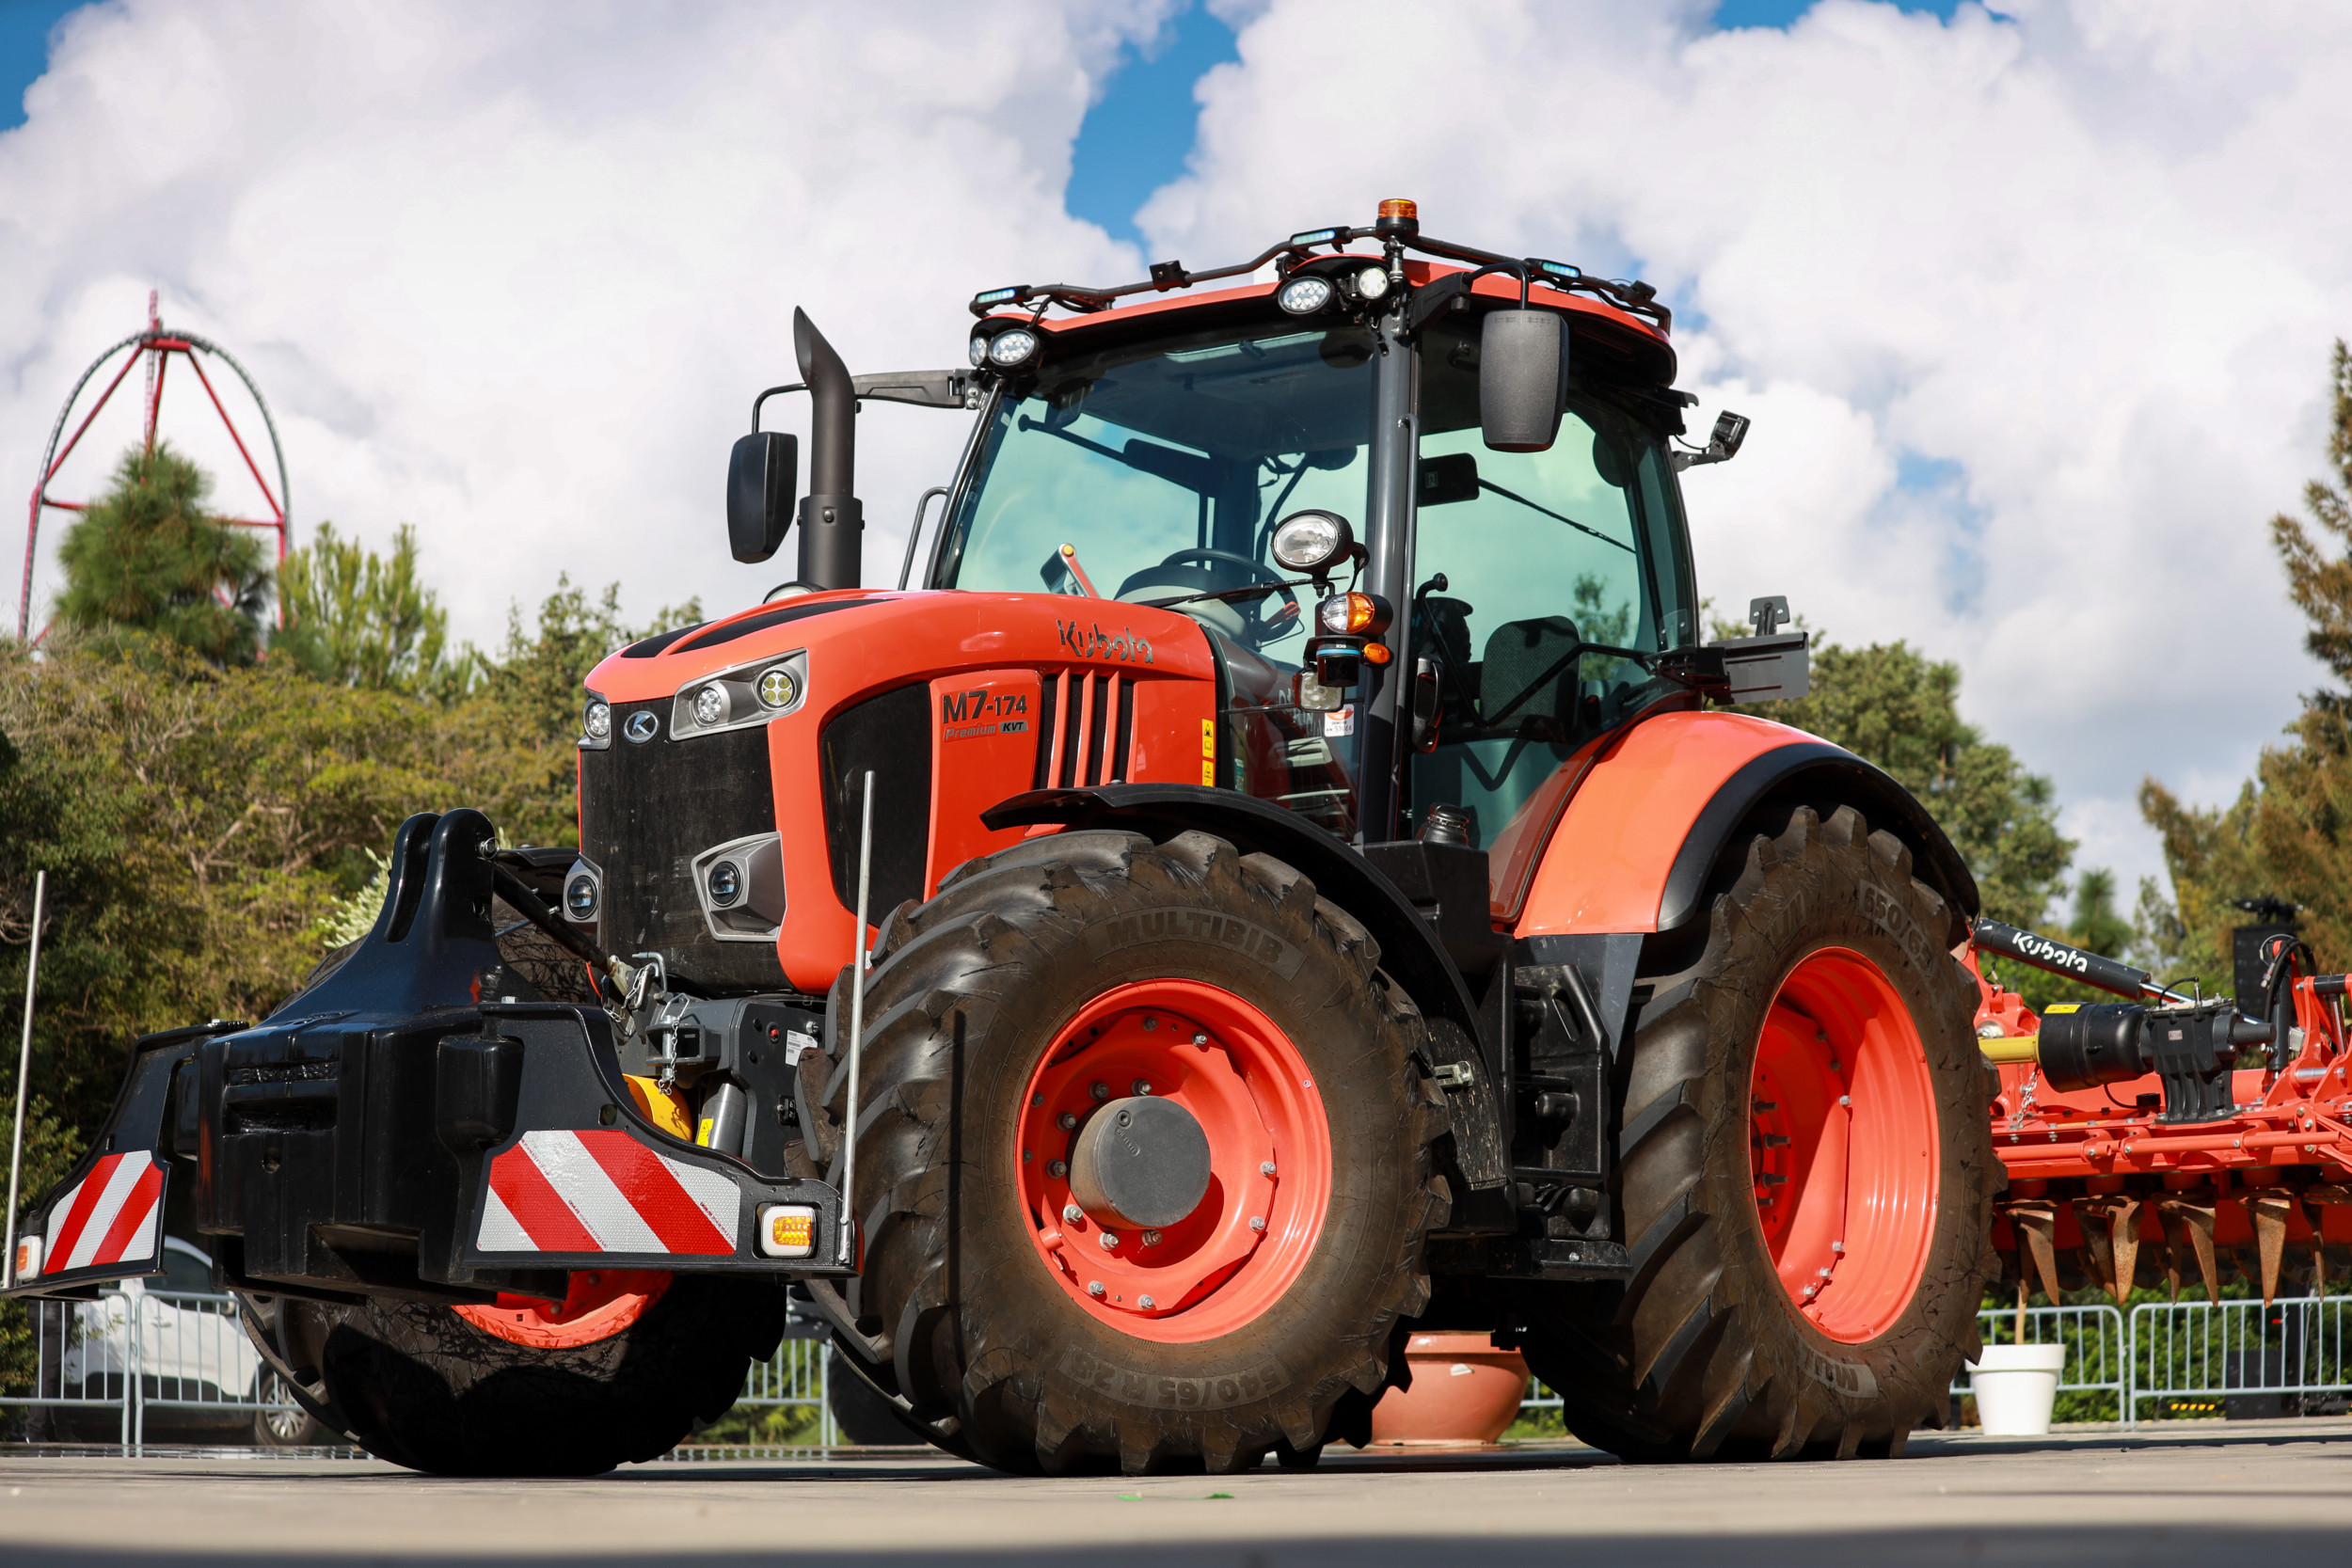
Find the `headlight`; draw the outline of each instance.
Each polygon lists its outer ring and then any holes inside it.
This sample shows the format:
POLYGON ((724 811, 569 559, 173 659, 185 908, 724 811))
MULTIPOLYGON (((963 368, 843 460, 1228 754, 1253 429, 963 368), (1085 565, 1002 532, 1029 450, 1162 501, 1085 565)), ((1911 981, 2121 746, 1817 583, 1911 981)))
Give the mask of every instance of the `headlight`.
POLYGON ((1376 301, 1385 297, 1390 291, 1391 281, 1385 268, 1375 264, 1364 268, 1355 276, 1354 290, 1359 298, 1369 301, 1376 301))
POLYGON ((612 728, 612 716, 609 705, 602 700, 591 700, 585 706, 583 717, 583 731, 591 738, 600 740, 609 738, 612 728))
POLYGON ((1310 510, 1296 513, 1278 525, 1270 545, 1275 561, 1288 571, 1321 574, 1345 557, 1353 544, 1352 529, 1345 519, 1328 511, 1310 510))
POLYGON ((1322 277, 1294 277, 1279 290, 1276 298, 1280 309, 1295 315, 1307 315, 1323 309, 1330 301, 1333 292, 1330 282, 1322 277))
POLYGON ((723 908, 734 904, 742 895, 742 872, 738 863, 731 860, 723 860, 713 864, 707 875, 707 884, 713 905, 723 908))
POLYGON ((995 365, 1008 368, 1019 365, 1033 357, 1039 348, 1039 341, 1035 333, 1017 328, 997 334, 989 343, 987 357, 995 365))
POLYGON ((968 361, 974 367, 979 367, 988 356, 989 341, 984 336, 975 335, 970 341, 968 346, 968 361))
POLYGON ((790 705, 797 696, 797 684, 790 671, 780 665, 769 669, 760 675, 756 688, 759 700, 767 706, 780 709, 790 705))
POLYGON ((729 708, 728 696, 723 687, 715 682, 703 687, 692 699, 692 709, 697 722, 707 727, 719 725, 726 721, 729 708))
POLYGON ((596 879, 585 872, 571 878, 565 887, 564 901, 567 913, 575 921, 587 922, 595 916, 598 902, 598 892, 596 879))

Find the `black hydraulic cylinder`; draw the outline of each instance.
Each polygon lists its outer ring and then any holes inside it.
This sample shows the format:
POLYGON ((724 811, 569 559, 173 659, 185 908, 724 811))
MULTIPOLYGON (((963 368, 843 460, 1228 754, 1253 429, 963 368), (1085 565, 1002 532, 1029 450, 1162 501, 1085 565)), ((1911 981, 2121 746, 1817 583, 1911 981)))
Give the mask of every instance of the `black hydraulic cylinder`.
POLYGON ((803 310, 795 309, 794 339, 797 360, 813 404, 808 493, 800 504, 799 582, 818 589, 857 588, 862 577, 862 505, 853 492, 856 400, 852 380, 841 358, 803 310))
POLYGON ((2016 958, 2032 966, 2133 1000, 2168 994, 2148 974, 2111 958, 1981 916, 1973 923, 1975 945, 1980 950, 2016 958))

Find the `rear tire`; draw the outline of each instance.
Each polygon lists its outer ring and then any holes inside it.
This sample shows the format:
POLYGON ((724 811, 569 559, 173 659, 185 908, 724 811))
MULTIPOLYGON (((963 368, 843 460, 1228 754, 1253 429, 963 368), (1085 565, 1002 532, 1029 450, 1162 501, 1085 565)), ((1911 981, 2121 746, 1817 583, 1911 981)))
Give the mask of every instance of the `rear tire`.
POLYGON ((345 1308, 280 1299, 278 1326, 294 1365, 318 1368, 326 1402, 354 1440, 377 1456, 420 1471, 465 1476, 580 1476, 657 1458, 687 1435, 696 1422, 715 1419, 735 1403, 750 1363, 772 1355, 784 1326, 787 1298, 777 1286, 682 1275, 638 1317, 606 1338, 565 1348, 531 1347, 487 1333, 443 1306, 380 1301, 345 1308))
POLYGON ((1974 989, 1948 952, 1955 919, 1933 891, 1912 878, 1909 849, 1845 806, 1825 820, 1801 806, 1775 835, 1757 834, 1714 902, 1703 952, 1692 968, 1659 979, 1634 1038, 1622 1111, 1620 1196, 1633 1275, 1624 1286, 1559 1287, 1534 1292, 1524 1352, 1537 1377, 1563 1396, 1565 1425, 1581 1439, 1637 1461, 1898 1454, 1915 1426, 1945 1424, 1950 1378, 1979 1345, 1975 1318, 1993 1262, 1987 1237, 1997 1168, 1988 1123, 1989 1080, 1973 1034, 1974 989))
MULTIPOLYGON (((1310 1453, 1330 1433, 1363 1440, 1357 1417, 1389 1382, 1399 1323, 1427 1303, 1423 1238, 1450 1208, 1430 1148, 1446 1125, 1418 1051, 1419 1016, 1380 973, 1370 935, 1291 868, 1194 832, 1159 846, 1127 832, 1081 832, 1038 838, 961 867, 926 906, 902 905, 885 923, 866 1004, 855 1174, 866 1272, 845 1291, 818 1280, 810 1293, 835 1320, 838 1343, 935 1443, 999 1468, 1052 1472, 1248 1467, 1279 1447, 1310 1453), (1057 1106, 1084 1107, 1094 1071, 1093 1096, 1194 1093, 1216 1176, 1197 1208, 1161 1232, 1056 1220, 1064 1195, 1039 1186, 1064 1153, 1057 1106), (1251 1105, 1265 1117, 1280 1163, 1226 1159, 1251 1105), (1174 1259, 1212 1257, 1210 1235, 1240 1260, 1168 1290, 1174 1259), (1249 1085, 1220 1111, 1209 1104, 1210 1079, 1249 1085), (1270 1055, 1239 1042, 1256 1026, 1270 1055), (1262 1244, 1236 1228, 1254 1213, 1262 1244), (1295 1060, 1295 1078, 1265 1065, 1295 1060)), ((839 1066, 850 1011, 845 978, 830 1008, 826 1052, 802 1055, 802 1100, 818 1154, 838 1180, 848 1074, 839 1066)))

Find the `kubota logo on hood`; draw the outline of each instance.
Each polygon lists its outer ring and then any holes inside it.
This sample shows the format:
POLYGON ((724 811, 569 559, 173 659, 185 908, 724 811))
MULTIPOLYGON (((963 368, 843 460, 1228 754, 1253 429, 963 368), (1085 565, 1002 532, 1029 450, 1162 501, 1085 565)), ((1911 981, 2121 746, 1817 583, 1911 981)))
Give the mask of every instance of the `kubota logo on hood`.
POLYGON ((1116 637, 1105 633, 1098 622, 1089 627, 1057 620, 1060 641, 1078 657, 1113 658, 1125 662, 1153 663, 1151 644, 1126 627, 1116 637))

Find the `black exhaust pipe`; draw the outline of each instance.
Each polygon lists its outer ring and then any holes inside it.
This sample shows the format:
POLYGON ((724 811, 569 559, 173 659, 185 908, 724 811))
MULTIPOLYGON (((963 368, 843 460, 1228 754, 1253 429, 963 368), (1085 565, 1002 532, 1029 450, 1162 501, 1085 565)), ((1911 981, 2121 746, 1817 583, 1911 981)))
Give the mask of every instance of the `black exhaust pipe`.
POLYGON ((853 492, 856 399, 851 379, 842 359, 802 310, 795 308, 794 335, 797 360, 813 405, 808 494, 801 500, 798 581, 818 589, 858 588, 862 578, 862 506, 853 492))

